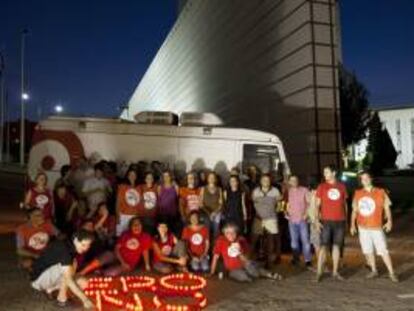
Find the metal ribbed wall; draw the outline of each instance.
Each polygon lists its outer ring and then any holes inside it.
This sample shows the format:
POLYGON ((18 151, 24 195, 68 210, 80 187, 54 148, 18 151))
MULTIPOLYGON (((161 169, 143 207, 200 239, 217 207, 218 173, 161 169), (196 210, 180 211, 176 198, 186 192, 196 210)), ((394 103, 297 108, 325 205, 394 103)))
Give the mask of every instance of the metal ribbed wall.
POLYGON ((276 133, 283 141, 293 170, 300 174, 317 174, 323 165, 329 163, 339 163, 340 153, 338 114, 337 69, 338 43, 336 22, 337 6, 334 0, 188 0, 178 19, 131 98, 128 109, 123 112, 122 117, 131 119, 137 112, 145 110, 166 110, 178 113, 185 111, 197 111, 214 112, 223 118, 228 125, 260 129, 276 133))

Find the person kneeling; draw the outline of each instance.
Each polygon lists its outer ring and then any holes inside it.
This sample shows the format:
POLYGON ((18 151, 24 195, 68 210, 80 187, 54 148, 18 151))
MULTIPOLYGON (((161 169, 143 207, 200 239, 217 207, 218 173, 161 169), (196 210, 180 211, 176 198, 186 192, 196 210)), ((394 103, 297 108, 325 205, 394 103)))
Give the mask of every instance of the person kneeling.
POLYGON ((157 227, 158 233, 153 242, 154 260, 154 264, 153 266, 156 271, 163 274, 167 274, 173 272, 176 267, 181 271, 187 271, 186 267, 187 261, 187 257, 185 244, 177 239, 173 234, 169 232, 168 225, 165 223, 160 222, 157 227))
POLYGON ((251 282, 255 279, 261 277, 277 280, 281 280, 282 278, 279 274, 271 272, 265 269, 258 267, 255 262, 248 259, 248 247, 247 242, 243 237, 239 236, 237 224, 228 223, 222 228, 223 235, 219 236, 215 242, 213 253, 213 257, 211 265, 211 275, 214 275, 216 270, 218 261, 221 256, 223 258, 224 266, 228 273, 230 278, 239 282, 251 282))
POLYGON ((94 309, 93 303, 90 300, 84 293, 82 289, 87 287, 87 280, 82 278, 75 279, 75 275, 77 263, 75 258, 77 254, 82 254, 88 251, 94 238, 92 234, 83 230, 81 230, 74 234, 73 239, 69 241, 57 240, 51 243, 34 263, 31 278, 32 282, 31 284, 34 289, 45 293, 48 297, 52 299, 53 292, 58 291, 57 300, 58 305, 63 307, 67 305, 68 297, 68 289, 77 297, 81 300, 85 309, 94 309))

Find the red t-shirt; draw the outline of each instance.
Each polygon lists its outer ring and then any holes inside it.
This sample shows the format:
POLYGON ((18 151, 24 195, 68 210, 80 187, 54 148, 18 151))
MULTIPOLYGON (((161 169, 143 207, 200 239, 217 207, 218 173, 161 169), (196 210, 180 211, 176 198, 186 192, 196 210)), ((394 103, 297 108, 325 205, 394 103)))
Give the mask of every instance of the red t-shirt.
POLYGON ((39 254, 45 249, 49 242, 52 237, 57 235, 57 231, 51 222, 46 222, 38 227, 34 227, 29 223, 24 224, 18 227, 16 232, 17 236, 17 247, 25 249, 34 253, 39 254))
POLYGON ((36 207, 42 210, 44 215, 45 219, 50 220, 51 220, 54 214, 54 210, 53 199, 52 195, 50 191, 46 189, 45 191, 37 191, 35 187, 30 189, 31 193, 31 199, 29 203, 30 207, 36 207))
POLYGON ((246 240, 242 237, 238 237, 235 242, 231 242, 224 237, 226 236, 220 235, 215 242, 214 250, 213 251, 214 255, 218 255, 222 256, 225 268, 230 271, 243 268, 243 263, 241 259, 240 260, 240 255, 247 253, 248 249, 248 245, 246 240))
POLYGON ((205 253, 206 243, 209 239, 209 231, 206 226, 201 226, 199 230, 195 230, 189 226, 188 226, 184 228, 182 235, 182 240, 186 242, 188 246, 189 250, 190 253, 195 256, 198 257, 202 256, 205 253))
POLYGON ((150 249, 152 241, 151 236, 143 232, 137 236, 130 231, 125 231, 117 241, 117 245, 119 248, 119 252, 123 259, 131 268, 135 268, 139 262, 143 252, 150 249))
MULTIPOLYGON (((164 241, 163 242, 159 236, 154 239, 154 243, 158 246, 163 256, 167 257, 171 257, 175 244, 175 238, 173 234, 169 233, 166 240, 164 241)), ((154 251, 154 262, 158 262, 161 260, 160 259, 154 251)))
POLYGON ((345 211, 345 205, 347 197, 346 187, 343 183, 339 182, 332 184, 325 182, 319 185, 316 192, 316 196, 321 200, 320 215, 322 220, 335 221, 341 221, 345 220, 346 216, 345 211))
POLYGON ((139 205, 138 210, 138 216, 155 218, 157 213, 157 199, 158 201, 157 189, 156 185, 151 186, 153 187, 147 187, 145 184, 140 186, 140 192, 142 195, 142 199, 139 205))

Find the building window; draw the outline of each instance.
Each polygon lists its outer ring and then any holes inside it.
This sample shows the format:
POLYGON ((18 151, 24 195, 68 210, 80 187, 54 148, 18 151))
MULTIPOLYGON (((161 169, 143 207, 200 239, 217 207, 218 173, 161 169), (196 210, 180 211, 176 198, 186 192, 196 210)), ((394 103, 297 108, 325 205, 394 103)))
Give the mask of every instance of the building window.
POLYGON ((412 154, 413 164, 414 162, 414 118, 412 118, 410 124, 411 122, 411 144, 412 154))
POLYGON ((401 120, 399 119, 397 119, 395 124, 396 128, 396 142, 397 152, 400 153, 401 151, 401 120))

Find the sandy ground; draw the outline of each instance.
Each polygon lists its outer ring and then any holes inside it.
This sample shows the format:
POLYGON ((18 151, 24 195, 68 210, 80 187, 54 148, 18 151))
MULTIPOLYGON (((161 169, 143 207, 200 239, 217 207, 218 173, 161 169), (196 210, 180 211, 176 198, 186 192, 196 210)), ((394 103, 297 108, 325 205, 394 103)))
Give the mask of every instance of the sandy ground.
MULTIPOLYGON (((245 310, 313 310, 360 311, 399 310, 403 311, 414 310, 414 211, 408 213, 396 215, 395 230, 389 238, 390 249, 401 280, 399 284, 392 284, 386 276, 383 265, 379 265, 382 276, 374 280, 365 280, 364 275, 368 272, 363 266, 363 260, 356 238, 348 238, 346 251, 345 266, 342 272, 347 281, 342 282, 334 281, 328 276, 319 284, 314 283, 314 274, 301 268, 289 266, 289 255, 284 256, 282 264, 274 268, 286 277, 284 281, 276 282, 261 280, 252 284, 242 285, 226 280, 210 279, 206 293, 209 300, 209 306, 207 310, 225 311, 230 310, 240 311, 245 310)), ((22 214, 18 212, 17 205, 19 195, 8 192, 0 191, 0 258, 0 311, 46 311, 59 309, 54 303, 49 301, 31 289, 26 275, 18 269, 15 262, 13 229, 25 219, 22 214)), ((81 310, 78 304, 69 308, 69 310, 81 310)))

